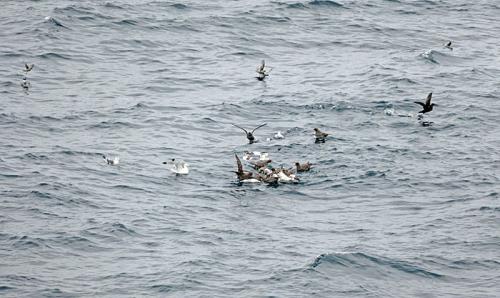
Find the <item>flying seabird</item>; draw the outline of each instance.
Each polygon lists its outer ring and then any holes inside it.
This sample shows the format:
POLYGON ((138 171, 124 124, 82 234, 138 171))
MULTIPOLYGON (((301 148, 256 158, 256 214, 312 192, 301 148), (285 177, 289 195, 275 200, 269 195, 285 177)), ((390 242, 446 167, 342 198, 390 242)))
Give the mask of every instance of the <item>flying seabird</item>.
POLYGON ((307 162, 303 164, 298 163, 300 162, 296 162, 295 164, 297 172, 305 172, 310 170, 312 164, 308 162, 307 162))
POLYGON ((433 110, 433 106, 435 106, 435 104, 433 102, 431 105, 432 93, 433 92, 429 93, 426 99, 426 103, 420 102, 415 101, 415 102, 423 107, 423 111, 418 112, 423 114, 429 112, 433 110))
POLYGON ((113 158, 109 158, 104 155, 102 156, 105 161, 106 161, 108 165, 118 165, 119 163, 120 158, 117 156, 116 156, 113 158))
POLYGON ((33 69, 34 65, 35 64, 28 65, 30 64, 25 63, 25 70, 24 70, 26 73, 29 72, 33 69))
POLYGON ((329 134, 321 131, 317 128, 314 128, 315 134, 316 143, 317 142, 325 142, 326 138, 329 134))
POLYGON ((163 162, 163 164, 171 164, 171 166, 170 170, 178 175, 184 175, 189 173, 189 171, 188 164, 181 160, 176 162, 174 157, 171 161, 172 162, 163 162))
POLYGON ((447 49, 453 50, 452 45, 451 47, 452 43, 453 42, 449 41, 445 44, 445 48, 449 48, 447 49))
POLYGON ((237 125, 233 124, 232 125, 243 130, 246 134, 247 139, 249 140, 249 144, 252 144, 256 142, 255 138, 253 134, 257 129, 266 125, 268 124, 264 123, 255 128, 250 132, 249 132, 245 129, 237 125))

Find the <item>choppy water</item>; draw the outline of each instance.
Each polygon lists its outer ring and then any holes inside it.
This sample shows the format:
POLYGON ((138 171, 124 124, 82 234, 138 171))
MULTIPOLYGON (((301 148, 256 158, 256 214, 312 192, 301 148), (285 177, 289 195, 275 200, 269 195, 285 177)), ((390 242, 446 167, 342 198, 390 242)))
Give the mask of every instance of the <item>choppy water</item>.
POLYGON ((0 297, 154 296, 403 297, 498 297, 500 276, 499 129, 500 92, 500 3, 493 1, 436 0, 432 1, 316 1, 2 1, 0 28, 0 195, 0 297), (276 165, 308 160, 315 164, 314 171, 301 175, 301 184, 275 187, 236 184, 234 154, 249 150, 268 151, 276 165), (424 128, 415 116, 420 107, 412 102, 423 98, 431 91, 438 106, 424 119, 433 125, 424 128), (175 177, 160 163, 171 158, 185 159, 191 166, 190 175, 175 177), (244 135, 230 123, 251 127, 264 122, 269 124, 255 133, 261 142, 247 146, 244 135), (265 83, 255 80, 255 69, 262 58, 274 69, 265 83), (333 134, 325 144, 314 144, 312 130, 315 126, 333 134), (20 87, 24 62, 36 64, 27 77, 32 87, 26 92, 20 87), (120 166, 106 166, 101 154, 120 155, 120 166), (276 131, 283 131, 285 139, 266 142, 276 131), (446 41, 453 40, 453 52, 442 47, 446 41))

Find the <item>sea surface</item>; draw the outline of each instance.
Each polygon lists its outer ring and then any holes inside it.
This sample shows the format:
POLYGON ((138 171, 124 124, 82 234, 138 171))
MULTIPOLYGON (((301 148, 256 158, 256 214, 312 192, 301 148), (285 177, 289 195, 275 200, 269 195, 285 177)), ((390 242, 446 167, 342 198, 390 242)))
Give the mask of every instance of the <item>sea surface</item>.
POLYGON ((91 0, 25 1, 3 0, 0 13, 0 297, 500 297, 500 1, 431 0, 375 0, 209 1, 91 0), (235 153, 241 156, 245 150, 268 152, 274 166, 293 166, 294 161, 314 163, 312 171, 301 174, 299 184, 240 184, 236 179, 235 153), (162 163, 173 158, 189 163, 190 174, 177 176, 162 163), (418 120, 419 102, 431 91, 436 108, 418 120), (249 145, 243 132, 231 124, 250 128, 268 123, 254 133, 260 142, 249 145), (263 58, 272 70, 264 82, 256 80, 256 69, 263 58), (314 127, 330 133, 325 143, 314 143, 314 127), (120 165, 107 165, 101 155, 120 156, 120 165), (36 64, 28 74, 23 72, 25 62, 36 64), (30 88, 20 87, 24 75, 30 88), (272 139, 279 130, 286 138, 272 139), (453 50, 443 47, 450 40, 453 50))

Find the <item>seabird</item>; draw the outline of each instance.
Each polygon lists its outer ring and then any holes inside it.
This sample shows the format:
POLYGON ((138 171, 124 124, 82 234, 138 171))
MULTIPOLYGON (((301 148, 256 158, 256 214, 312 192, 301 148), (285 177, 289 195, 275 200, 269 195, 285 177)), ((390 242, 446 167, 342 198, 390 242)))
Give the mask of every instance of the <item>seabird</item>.
POLYGON ((297 172, 305 172, 310 170, 312 164, 308 162, 307 162, 303 164, 298 163, 300 162, 296 162, 295 164, 297 172))
POLYGON ((267 160, 250 161, 249 161, 255 169, 265 168, 268 164, 272 162, 273 161, 269 159, 267 160))
POLYGON ((35 64, 28 65, 26 62, 25 65, 25 71, 26 73, 29 72, 33 69, 34 65, 35 64))
POLYGON ((235 171, 239 181, 245 180, 252 179, 254 178, 252 172, 244 171, 243 168, 242 164, 239 158, 235 152, 235 156, 237 165, 237 171, 235 171))
POLYGON ((243 158, 243 160, 247 161, 254 160, 268 160, 269 158, 269 154, 266 152, 261 152, 255 151, 251 152, 249 151, 245 151, 243 158))
POLYGON ((26 90, 30 88, 30 84, 26 77, 24 77, 21 83, 22 88, 26 89, 26 90))
POLYGON ((321 131, 317 128, 314 128, 315 134, 316 142, 325 142, 326 137, 330 134, 321 131))
POLYGON ((282 133, 280 132, 282 131, 278 131, 273 137, 275 139, 283 139, 284 137, 282 133))
POLYGON ((260 181, 267 183, 270 185, 278 185, 279 178, 278 177, 276 174, 272 174, 270 175, 266 175, 264 176, 260 175, 258 176, 260 181))
POLYGON ((296 176, 296 175, 289 172, 289 171, 282 168, 276 170, 276 175, 278 176, 279 182, 298 182, 299 180, 296 176))
POLYGON ((257 79, 261 81, 263 81, 267 75, 268 77, 269 75, 270 69, 268 70, 266 70, 265 60, 262 60, 261 65, 257 67, 256 73, 257 71, 258 75, 257 79))
POLYGON ((250 132, 249 132, 245 129, 237 125, 233 124, 232 125, 243 130, 246 134, 247 139, 249 140, 249 144, 252 144, 256 142, 255 138, 253 134, 257 129, 266 125, 268 124, 264 123, 255 128, 250 132))
POLYGON ((452 43, 453 42, 449 41, 445 44, 445 48, 449 48, 447 49, 453 50, 452 45, 451 47, 452 43))
MULTIPOLYGON (((170 170, 178 175, 184 175, 189 173, 189 171, 188 164, 181 160, 179 161, 175 161, 175 158, 173 158, 170 163, 172 164, 170 170)), ((169 164, 169 162, 163 162, 163 164, 169 164)))
POLYGON ((426 99, 426 103, 420 102, 415 101, 415 102, 423 107, 423 111, 418 112, 423 114, 429 112, 433 110, 433 106, 435 106, 435 104, 433 102, 431 105, 432 93, 433 92, 429 93, 426 99))
POLYGON ((117 156, 116 155, 113 159, 109 158, 108 158, 104 155, 102 156, 105 161, 106 161, 108 165, 118 165, 119 163, 120 158, 117 156))

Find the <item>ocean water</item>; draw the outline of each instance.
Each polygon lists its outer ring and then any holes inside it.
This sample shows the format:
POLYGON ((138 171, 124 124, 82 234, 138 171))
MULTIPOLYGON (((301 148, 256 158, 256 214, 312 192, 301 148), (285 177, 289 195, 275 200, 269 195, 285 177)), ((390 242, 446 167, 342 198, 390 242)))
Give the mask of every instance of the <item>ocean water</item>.
POLYGON ((108 1, 1 1, 0 17, 0 297, 498 297, 500 290, 500 57, 500 4, 496 1, 422 0, 164 1, 112 0, 108 1), (238 184, 233 172, 236 168, 234 153, 241 155, 246 150, 269 152, 275 166, 290 166, 296 161, 314 163, 312 171, 300 175, 300 183, 272 187, 262 184, 238 184), (173 158, 185 160, 191 167, 187 176, 174 176, 162 162, 173 158), (414 101, 424 99, 430 91, 437 106, 421 120, 416 117, 420 107, 414 101), (233 123, 249 128, 268 123, 255 133, 260 142, 250 145, 233 123), (263 58, 273 70, 264 82, 257 81, 255 70, 263 58), (313 127, 332 133, 325 143, 314 144, 313 127), (27 75, 29 90, 21 88, 24 63, 36 64, 27 75), (120 156, 120 165, 108 166, 101 155, 120 156), (267 141, 279 130, 286 138, 267 141), (450 39, 454 50, 442 47, 450 39))

